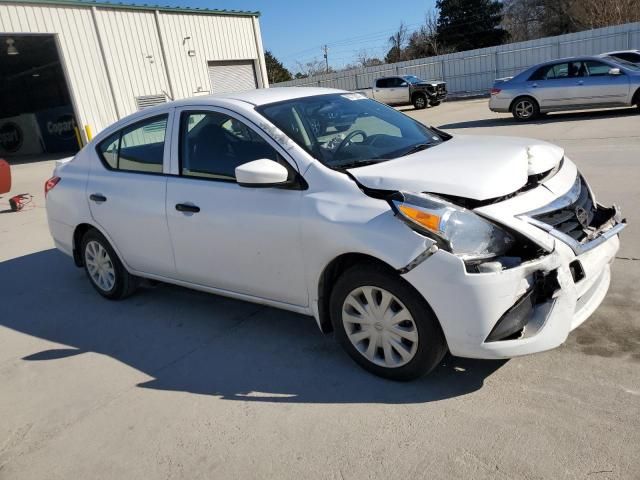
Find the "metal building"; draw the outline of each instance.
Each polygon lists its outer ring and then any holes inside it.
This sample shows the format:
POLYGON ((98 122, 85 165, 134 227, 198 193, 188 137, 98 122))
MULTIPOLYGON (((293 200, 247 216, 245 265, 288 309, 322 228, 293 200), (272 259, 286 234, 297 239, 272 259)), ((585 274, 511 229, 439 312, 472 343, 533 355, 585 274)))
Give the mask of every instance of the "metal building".
POLYGON ((142 108, 170 100, 205 94, 268 87, 258 12, 132 5, 76 0, 0 0, 0 157, 70 151, 78 148, 78 133, 82 141, 124 116, 142 108))

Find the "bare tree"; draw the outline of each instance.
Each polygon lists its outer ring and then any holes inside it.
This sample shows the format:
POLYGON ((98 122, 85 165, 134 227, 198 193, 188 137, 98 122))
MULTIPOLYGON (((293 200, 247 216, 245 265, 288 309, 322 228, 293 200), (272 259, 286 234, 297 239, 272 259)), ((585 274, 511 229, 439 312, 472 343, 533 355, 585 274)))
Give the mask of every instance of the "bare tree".
POLYGON ((371 56, 366 49, 361 49, 357 54, 356 59, 357 57, 357 65, 354 66, 354 68, 361 67, 366 67, 380 65, 383 63, 379 58, 371 56))
POLYGON ((385 62, 390 63, 398 62, 403 60, 403 50, 407 42, 408 37, 408 33, 406 25, 401 21, 399 28, 394 34, 389 37, 388 41, 391 47, 387 54, 385 58, 385 62))
POLYGON ((317 75, 333 72, 333 68, 329 67, 329 71, 327 72, 324 59, 320 59, 314 58, 314 59, 304 63, 296 60, 296 64, 298 72, 307 77, 311 77, 317 75))

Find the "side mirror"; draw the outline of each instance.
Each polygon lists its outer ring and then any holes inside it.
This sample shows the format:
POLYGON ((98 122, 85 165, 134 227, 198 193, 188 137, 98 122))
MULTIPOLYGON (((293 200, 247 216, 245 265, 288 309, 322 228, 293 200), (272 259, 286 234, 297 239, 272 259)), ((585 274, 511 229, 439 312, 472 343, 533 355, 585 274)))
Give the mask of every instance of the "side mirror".
POLYGON ((618 68, 610 68, 608 74, 611 75, 619 75, 621 74, 621 70, 618 68))
POLYGON ((289 173, 287 169, 282 165, 270 159, 260 159, 246 163, 235 168, 236 181, 239 185, 247 187, 266 187, 282 185, 287 181, 289 173))
POLYGON ((400 85, 400 87, 407 87, 408 85, 408 83, 406 82, 402 82, 400 85))

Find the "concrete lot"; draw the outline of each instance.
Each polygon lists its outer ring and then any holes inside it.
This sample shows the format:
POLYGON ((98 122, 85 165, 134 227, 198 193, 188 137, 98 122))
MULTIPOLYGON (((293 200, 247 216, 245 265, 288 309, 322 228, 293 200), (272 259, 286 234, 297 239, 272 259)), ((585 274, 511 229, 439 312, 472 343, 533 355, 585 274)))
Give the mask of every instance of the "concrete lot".
POLYGON ((70 259, 52 249, 43 207, 42 185, 52 169, 51 162, 14 166, 14 193, 33 192, 35 208, 18 214, 6 213, 8 194, 0 202, 0 479, 167 478, 369 478, 640 479, 640 209, 640 115, 631 110, 553 115, 529 125, 515 124, 509 116, 489 113, 485 99, 451 103, 409 115, 455 133, 531 136, 559 143, 586 174, 602 202, 618 201, 631 223, 624 233, 610 293, 601 308, 557 350, 501 363, 447 358, 435 373, 414 383, 398 384, 378 379, 359 369, 329 338, 319 334, 313 319, 259 306, 164 285, 143 290, 124 302, 109 302, 99 297, 70 259))

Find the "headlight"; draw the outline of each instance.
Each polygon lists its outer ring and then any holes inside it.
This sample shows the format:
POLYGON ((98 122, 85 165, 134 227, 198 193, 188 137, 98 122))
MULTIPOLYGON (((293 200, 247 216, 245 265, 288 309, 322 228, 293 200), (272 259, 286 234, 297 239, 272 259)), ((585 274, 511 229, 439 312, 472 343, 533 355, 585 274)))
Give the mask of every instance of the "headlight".
POLYGON ((469 210, 457 206, 432 195, 424 194, 409 194, 404 192, 389 200, 396 215, 416 230, 433 239, 443 248, 464 259, 482 259, 504 255, 514 243, 514 238, 508 233, 469 210))

